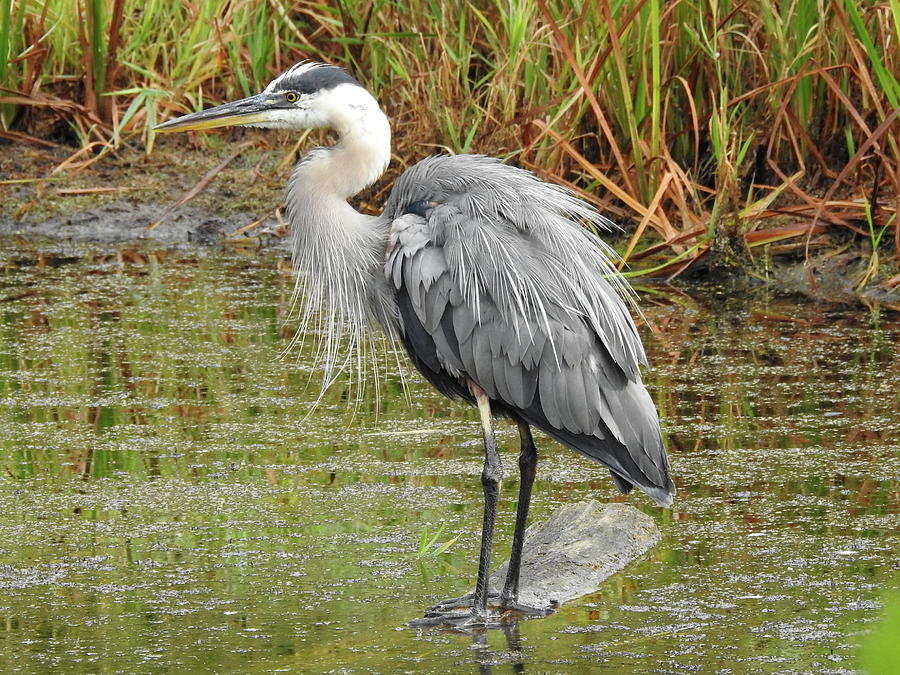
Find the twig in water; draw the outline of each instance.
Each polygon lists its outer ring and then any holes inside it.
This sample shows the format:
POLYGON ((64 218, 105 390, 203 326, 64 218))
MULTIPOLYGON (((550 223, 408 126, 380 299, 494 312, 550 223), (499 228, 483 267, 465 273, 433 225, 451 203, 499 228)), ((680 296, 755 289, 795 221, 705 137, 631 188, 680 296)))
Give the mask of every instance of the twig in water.
POLYGON ((230 155, 218 165, 205 174, 196 185, 162 213, 158 219, 147 226, 146 231, 151 231, 160 224, 177 209, 195 197, 204 190, 220 172, 248 147, 253 144, 250 142, 244 142, 230 155))

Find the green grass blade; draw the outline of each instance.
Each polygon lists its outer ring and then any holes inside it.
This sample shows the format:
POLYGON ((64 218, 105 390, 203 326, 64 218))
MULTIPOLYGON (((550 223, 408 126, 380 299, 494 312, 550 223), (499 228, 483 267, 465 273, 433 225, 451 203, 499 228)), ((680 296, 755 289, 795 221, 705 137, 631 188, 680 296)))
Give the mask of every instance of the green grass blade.
MULTIPOLYGON (((881 58, 880 49, 876 48, 873 40, 866 27, 855 1, 851 0, 846 0, 844 5, 851 24, 857 37, 863 45, 879 83, 892 108, 900 108, 900 82, 895 75, 887 70, 881 58)), ((895 24, 899 20, 892 6, 895 24)))

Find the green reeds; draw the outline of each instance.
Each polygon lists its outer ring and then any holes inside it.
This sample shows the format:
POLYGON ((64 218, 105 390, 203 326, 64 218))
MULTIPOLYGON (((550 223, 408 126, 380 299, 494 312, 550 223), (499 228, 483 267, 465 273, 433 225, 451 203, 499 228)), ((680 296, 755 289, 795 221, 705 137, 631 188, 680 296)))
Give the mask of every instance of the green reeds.
MULTIPOLYGON (((14 93, 15 87, 21 79, 17 66, 13 59, 21 52, 22 24, 25 14, 21 6, 17 9, 20 10, 13 15, 12 0, 0 0, 0 95, 5 92, 14 93)), ((7 129, 15 112, 15 106, 9 103, 0 104, 0 129, 7 129)))
MULTIPOLYGON (((173 3, 162 0, 0 0, 0 86, 16 95, 0 96, 0 122, 9 130, 15 115, 42 105, 74 124, 85 147, 94 142, 115 148, 126 138, 140 133, 148 151, 153 144, 152 126, 162 118, 252 93, 292 63, 306 57, 347 66, 383 101, 393 121, 400 168, 436 150, 500 155, 579 190, 621 223, 635 225, 627 257, 668 274, 684 271, 700 260, 723 226, 746 238, 762 226, 791 231, 804 250, 822 222, 866 236, 868 218, 863 205, 874 173, 881 177, 871 216, 875 228, 888 228, 900 253, 900 221, 895 216, 900 188, 900 0, 862 4, 849 0, 737 3, 726 0, 603 0, 575 3, 558 0, 436 0, 296 3, 285 0, 239 0, 173 3)), ((27 119, 17 127, 28 134, 27 119)))

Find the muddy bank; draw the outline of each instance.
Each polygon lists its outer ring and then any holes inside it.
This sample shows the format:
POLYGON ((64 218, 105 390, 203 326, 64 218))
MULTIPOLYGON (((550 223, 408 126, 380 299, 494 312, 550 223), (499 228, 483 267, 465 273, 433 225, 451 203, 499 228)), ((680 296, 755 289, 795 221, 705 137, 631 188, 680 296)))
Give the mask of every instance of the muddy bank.
MULTIPOLYGON (((118 199, 85 210, 53 215, 43 219, 28 216, 19 220, 0 216, 0 237, 13 236, 26 239, 46 238, 81 244, 95 243, 106 246, 130 243, 151 242, 168 245, 206 246, 243 245, 289 254, 289 239, 286 226, 273 215, 261 216, 247 210, 228 210, 223 204, 214 210, 189 204, 174 210, 157 227, 147 228, 165 213, 169 205, 118 199)), ((733 279, 723 280, 721 269, 710 272, 701 271, 688 279, 681 279, 679 283, 691 285, 699 280, 716 282, 729 281, 736 286, 736 292, 750 292, 763 286, 783 295, 791 295, 819 302, 844 304, 875 303, 900 312, 900 292, 886 283, 872 284, 862 289, 856 288, 870 262, 864 251, 850 251, 837 255, 825 254, 812 257, 808 260, 776 260, 764 276, 732 270, 733 279)), ((278 199, 281 191, 273 190, 273 199, 278 199)))
MULTIPOLYGON (((15 147, 15 152, 0 153, 0 187, 0 235, 110 245, 147 241, 170 245, 214 246, 235 243, 288 252, 287 229, 276 212, 295 157, 276 138, 250 146, 226 163, 234 146, 227 135, 205 146, 188 147, 165 138, 151 157, 135 151, 123 151, 76 172, 52 173, 67 157, 67 151, 15 147), (190 193, 183 206, 174 205, 190 193)), ((735 281, 740 276, 748 287, 764 285, 777 292, 829 303, 879 303, 900 312, 897 260, 887 259, 861 290, 859 286, 872 259, 865 242, 840 248, 837 243, 805 261, 799 256, 770 256, 763 269, 696 269, 692 278, 681 281, 735 281)), ((384 202, 391 177, 386 177, 360 201, 359 208, 365 210, 384 202)), ((243 139, 253 132, 234 132, 243 139)))
POLYGON ((279 202, 291 161, 281 173, 276 169, 285 157, 284 152, 265 151, 265 146, 249 147, 226 163, 232 147, 218 139, 217 147, 197 148, 164 141, 151 156, 125 149, 81 169, 58 171, 58 167, 67 160, 70 149, 36 149, 19 146, 8 147, 9 152, 0 152, 0 234, 29 238, 45 237, 72 242, 111 244, 146 240, 169 244, 217 245, 225 240, 250 236, 263 245, 280 246, 285 233, 274 216, 274 208, 279 202), (173 209, 180 199, 186 203, 173 209), (245 233, 240 230, 257 223, 245 233))
MULTIPOLYGON (((28 239, 46 238, 82 244, 95 243, 103 245, 149 242, 171 245, 197 245, 201 246, 242 245, 289 253, 288 228, 273 215, 262 215, 243 209, 229 210, 223 201, 214 209, 188 204, 173 210, 160 224, 150 228, 171 206, 160 203, 146 203, 120 198, 84 210, 57 214, 44 218, 29 216, 19 219, 0 217, 0 237, 11 236, 28 239)), ((776 260, 763 277, 733 269, 728 273, 740 278, 730 279, 746 290, 762 286, 768 287, 781 294, 794 295, 820 302, 852 304, 862 303, 879 303, 900 312, 900 292, 886 284, 872 284, 862 289, 856 288, 870 261, 865 252, 852 250, 836 255, 826 253, 806 260, 776 260)), ((722 270, 701 271, 682 281, 690 284, 697 280, 721 282, 722 270)), ((280 190, 273 189, 272 200, 280 199, 280 190)))
POLYGON ((256 245, 287 250, 284 228, 272 217, 258 218, 254 213, 237 211, 230 215, 212 213, 207 210, 189 205, 179 208, 154 227, 149 227, 166 212, 167 205, 121 200, 116 200, 84 211, 57 215, 41 220, 27 218, 20 220, 0 219, 0 236, 15 236, 27 238, 52 238, 78 243, 112 244, 151 241, 167 244, 195 244, 203 246, 214 246, 229 241, 253 241, 256 245), (242 228, 255 224, 246 234, 239 232, 242 228))
POLYGON ((895 311, 900 311, 900 286, 893 284, 883 272, 881 283, 874 283, 858 289, 860 281, 866 274, 870 259, 864 251, 849 251, 837 254, 824 254, 812 257, 807 261, 784 262, 772 270, 771 286, 786 294, 793 294, 821 302, 852 304, 863 303, 877 303, 895 311))

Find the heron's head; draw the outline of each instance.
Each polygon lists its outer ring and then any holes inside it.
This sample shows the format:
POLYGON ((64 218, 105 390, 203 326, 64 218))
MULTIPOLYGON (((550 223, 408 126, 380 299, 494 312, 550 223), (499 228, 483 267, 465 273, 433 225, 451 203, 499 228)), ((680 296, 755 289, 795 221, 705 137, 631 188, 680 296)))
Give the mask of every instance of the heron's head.
POLYGON ((301 129, 329 127, 344 133, 355 123, 374 110, 380 112, 377 102, 351 75, 341 68, 326 64, 304 61, 295 65, 271 82, 260 94, 167 121, 154 128, 160 132, 206 129, 228 126, 251 126, 269 128, 301 129))

